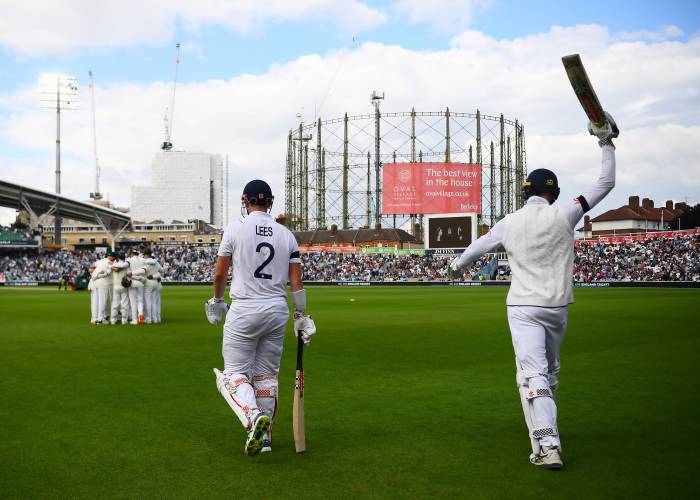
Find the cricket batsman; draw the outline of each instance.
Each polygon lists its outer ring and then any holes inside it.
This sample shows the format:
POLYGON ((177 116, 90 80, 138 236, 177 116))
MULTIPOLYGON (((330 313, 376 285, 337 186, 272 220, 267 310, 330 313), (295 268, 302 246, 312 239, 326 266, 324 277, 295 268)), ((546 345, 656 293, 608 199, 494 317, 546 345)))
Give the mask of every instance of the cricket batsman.
POLYGON ((269 185, 261 180, 253 180, 245 186, 242 197, 243 218, 230 224, 224 232, 218 253, 214 284, 214 296, 205 305, 206 316, 210 323, 217 324, 225 313, 222 354, 224 359, 224 373, 214 368, 217 388, 240 421, 247 433, 244 451, 250 457, 262 451, 271 451, 271 427, 276 408, 278 387, 278 376, 286 326, 289 316, 287 300, 287 280, 291 284, 295 334, 300 334, 306 346, 317 330, 313 321, 306 313, 306 293, 303 287, 300 253, 296 239, 287 228, 273 220, 269 213, 274 199, 269 185), (233 263, 230 292, 231 302, 230 308, 223 298, 229 271, 233 263))
POLYGON ((556 397, 560 367, 559 353, 567 325, 568 305, 573 303, 573 290, 574 229, 584 214, 599 203, 615 186, 615 148, 611 140, 620 134, 612 117, 606 113, 607 121, 603 127, 597 127, 589 122, 588 131, 597 138, 602 151, 602 166, 598 180, 593 187, 572 200, 555 204, 560 192, 556 175, 547 169, 534 169, 522 185, 526 203, 522 208, 508 215, 492 227, 490 231, 478 239, 450 264, 451 272, 457 272, 477 260, 480 256, 501 246, 505 248, 512 274, 511 286, 507 298, 507 313, 516 359, 516 380, 532 445, 531 463, 550 469, 559 469, 564 466, 561 457, 561 443, 557 425, 556 397))

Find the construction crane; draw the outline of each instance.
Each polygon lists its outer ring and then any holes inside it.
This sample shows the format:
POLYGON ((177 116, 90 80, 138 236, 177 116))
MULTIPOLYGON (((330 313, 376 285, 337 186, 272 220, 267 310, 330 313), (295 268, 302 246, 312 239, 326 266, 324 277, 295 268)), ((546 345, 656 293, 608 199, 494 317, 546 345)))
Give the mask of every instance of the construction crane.
POLYGON ((178 68, 180 61, 180 43, 176 43, 176 48, 177 52, 176 56, 174 76, 172 86, 170 102, 170 106, 166 108, 164 117, 165 139, 160 148, 165 151, 170 151, 173 146, 171 139, 172 132, 175 101, 176 86, 177 84, 178 68))
POLYGON ((91 128, 93 143, 93 153, 95 169, 95 191, 90 194, 90 198, 96 200, 102 199, 102 195, 100 192, 100 185, 101 166, 100 168, 97 152, 96 125, 95 110, 94 87, 94 81, 92 71, 89 71, 89 77, 90 81, 89 86, 89 91, 91 103, 91 128))

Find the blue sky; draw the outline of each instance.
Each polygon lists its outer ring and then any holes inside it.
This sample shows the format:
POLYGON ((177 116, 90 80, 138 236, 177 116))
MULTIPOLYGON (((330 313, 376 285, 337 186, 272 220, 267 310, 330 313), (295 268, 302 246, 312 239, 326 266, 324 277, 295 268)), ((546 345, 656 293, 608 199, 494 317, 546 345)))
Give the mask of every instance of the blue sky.
MULTIPOLYGON (((38 75, 46 70, 75 74, 84 90, 89 69, 96 75, 98 111, 98 144, 105 169, 104 181, 118 203, 128 205, 128 183, 145 182, 154 147, 138 144, 140 135, 131 129, 158 129, 162 126, 155 110, 166 106, 167 83, 172 77, 175 42, 184 45, 178 76, 184 90, 177 109, 195 109, 203 96, 228 99, 232 92, 247 92, 246 107, 255 107, 284 124, 260 132, 260 137, 249 137, 259 150, 266 143, 265 162, 274 162, 290 120, 299 107, 311 108, 320 91, 333 85, 328 109, 350 109, 374 87, 387 87, 392 96, 412 90, 392 87, 391 73, 409 67, 418 57, 428 68, 446 58, 467 58, 474 47, 487 65, 493 61, 494 80, 516 67, 534 89, 524 93, 539 101, 553 90, 535 91, 537 72, 560 72, 557 57, 539 60, 536 54, 567 47, 583 51, 602 81, 617 81, 616 68, 608 64, 624 50, 628 64, 639 67, 639 75, 628 74, 629 83, 610 84, 609 95, 620 100, 612 103, 626 123, 630 139, 640 141, 637 163, 644 164, 649 176, 621 172, 622 189, 615 202, 648 187, 642 183, 669 160, 667 155, 651 161, 656 152, 648 150, 648 137, 683 137, 686 144, 697 136, 700 123, 687 110, 698 103, 698 34, 700 26, 700 1, 590 1, 584 2, 477 0, 345 0, 300 0, 294 3, 272 0, 267 10, 256 2, 212 2, 205 8, 186 0, 100 2, 35 0, 34 14, 28 11, 23 0, 6 0, 0 26, 0 177, 34 182, 50 160, 53 144, 51 120, 39 113, 33 96, 38 75), (673 76, 638 88, 637 95, 625 96, 625 88, 639 84, 652 66, 673 76), (270 102, 269 92, 257 96, 255 89, 276 83, 283 100, 270 102), (329 84, 329 75, 342 65, 344 84, 329 84), (377 65, 377 70, 353 85, 351 77, 377 65), (381 57, 392 58, 383 73, 381 57), (593 30, 574 28, 581 25, 597 25, 593 30), (254 84, 240 76, 257 75, 254 84), (274 118, 275 110, 285 109, 283 117, 274 118), (303 58, 314 54, 321 58, 310 62, 303 58), (297 82, 304 79, 306 88, 300 92, 297 82), (563 34, 552 29, 555 25, 566 28, 563 34), (350 56, 337 56, 343 48, 350 56), (128 117, 119 122, 120 111, 128 117), (390 46, 402 48, 398 55, 390 46), (379 60, 362 60, 365 55, 379 60), (518 51, 523 44, 529 52, 518 51), (276 73, 273 65, 284 67, 276 73)), ((521 119, 529 119, 528 157, 545 167, 553 154, 537 147, 554 143, 550 136, 556 132, 559 148, 576 133, 574 125, 556 115, 557 103, 551 109, 514 109, 521 119), (560 130, 547 126, 547 121, 557 122, 560 130)), ((87 99, 82 93, 82 112, 66 119, 66 182, 77 198, 88 189, 91 162, 85 134, 87 99), (71 130, 78 131, 71 147, 71 130)), ((649 185, 652 196, 700 199, 700 188, 692 179, 700 171, 697 162, 687 165, 696 150, 688 149, 670 162, 692 174, 687 180, 649 185)), ((236 131, 236 111, 240 106, 224 116, 201 110, 202 116, 176 114, 176 124, 190 118, 201 129, 214 122, 218 128, 231 122, 230 137, 246 135, 248 131, 236 131)), ((224 137, 217 139, 192 138, 191 147, 232 155, 247 147, 224 137)), ((496 113, 509 92, 479 96, 479 102, 455 98, 435 106, 487 106, 496 113)), ((431 86, 430 74, 423 82, 405 82, 417 89, 431 86)), ((40 176, 40 186, 51 187, 51 175, 40 176)), ((254 161, 242 153, 241 162, 254 166, 254 161)), ((396 100, 386 106, 412 105, 396 100)), ((283 181, 272 179, 278 188, 283 181)))
MULTIPOLYGON (((0 52, 0 91, 9 92, 32 83, 42 71, 55 70, 77 75, 84 81, 88 68, 103 82, 128 80, 145 81, 167 80, 171 76, 175 42, 197 44, 197 50, 184 54, 179 76, 182 81, 225 79, 244 73, 262 73, 273 63, 283 63, 306 54, 323 54, 330 50, 353 46, 353 35, 357 38, 355 45, 369 41, 398 45, 411 50, 438 50, 446 48, 455 32, 438 29, 427 23, 408 24, 406 16, 392 10, 393 1, 366 1, 365 3, 388 13, 387 23, 358 33, 338 30, 333 24, 292 21, 273 21, 250 33, 237 33, 222 26, 208 26, 192 32, 178 23, 171 40, 161 43, 112 48, 88 47, 62 54, 26 56, 5 45, 0 52)), ((528 1, 493 0, 484 7, 475 9, 473 22, 464 26, 496 38, 514 38, 543 32, 556 25, 599 24, 607 27, 611 33, 653 31, 664 25, 674 25, 682 30, 684 39, 700 30, 700 2, 684 0, 652 1, 611 1, 598 0, 565 2, 552 0, 528 1)))

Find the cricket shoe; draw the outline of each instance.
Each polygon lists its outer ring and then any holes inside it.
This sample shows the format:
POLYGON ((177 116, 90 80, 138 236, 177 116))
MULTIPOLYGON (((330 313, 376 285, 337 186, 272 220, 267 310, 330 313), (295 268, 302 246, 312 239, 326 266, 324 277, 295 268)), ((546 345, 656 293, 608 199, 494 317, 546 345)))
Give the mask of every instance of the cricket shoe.
POLYGON ((255 418, 253 427, 248 436, 245 447, 245 452, 247 456, 252 457, 261 452, 264 444, 264 438, 270 426, 271 422, 269 417, 261 413, 259 413, 255 418))
POLYGON ((542 449, 539 454, 530 454, 530 462, 535 465, 548 469, 559 469, 563 468, 563 463, 561 459, 560 453, 557 448, 550 448, 546 450, 542 449))

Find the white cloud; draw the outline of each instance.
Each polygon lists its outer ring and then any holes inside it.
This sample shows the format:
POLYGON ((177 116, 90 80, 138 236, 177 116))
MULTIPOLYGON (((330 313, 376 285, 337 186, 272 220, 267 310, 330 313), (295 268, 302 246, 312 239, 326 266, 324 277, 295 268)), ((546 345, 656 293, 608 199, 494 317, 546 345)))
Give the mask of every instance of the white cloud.
MULTIPOLYGON (((497 40, 473 31, 457 36, 448 50, 424 52, 367 42, 355 50, 333 51, 323 56, 310 55, 272 66, 263 74, 239 76, 231 79, 184 83, 178 87, 173 139, 176 149, 230 154, 232 198, 253 175, 269 179, 277 195, 277 207, 282 211, 287 131, 296 125, 295 114, 304 106, 306 122, 313 118, 314 101, 324 96, 335 79, 322 108, 323 119, 370 112, 368 96, 372 89, 386 91, 385 111, 431 110, 480 111, 519 119, 525 125, 528 168, 548 167, 559 174, 564 196, 573 196, 596 179, 600 151, 585 129, 587 121, 564 73, 560 59, 565 53, 580 52, 603 105, 614 115, 620 126, 617 188, 597 211, 623 203, 632 193, 660 200, 700 199, 700 120, 694 110, 700 109, 700 37, 677 43, 617 43, 601 26, 577 26, 512 40, 497 40)), ((162 139, 162 114, 170 92, 168 82, 146 83, 117 83, 96 88, 98 145, 104 175, 103 188, 118 205, 129 205, 129 186, 149 182, 151 161, 162 139)), ((52 115, 38 110, 35 88, 26 88, 12 94, 0 95, 0 135, 8 141, 33 153, 27 160, 0 162, 0 177, 46 189, 53 187, 53 145, 54 123, 52 115)), ((88 107, 84 107, 64 118, 64 193, 84 199, 93 184, 88 107)))
POLYGON ((0 47, 4 46, 24 56, 63 53, 87 47, 112 47, 162 44, 171 40, 178 20, 187 30, 196 30, 206 26, 223 26, 236 32, 243 33, 259 29, 267 22, 303 21, 330 22, 349 33, 356 33, 385 23, 386 15, 357 0, 299 0, 292 2, 285 0, 201 0, 194 2, 190 0, 103 0, 98 2, 90 0, 35 0, 28 2, 21 0, 3 0, 0 21, 0 47))
POLYGON ((615 39, 622 41, 634 41, 661 42, 681 38, 685 33, 678 27, 674 25, 665 25, 654 31, 648 31, 646 30, 634 32, 629 32, 623 31, 616 34, 615 39))
POLYGON ((431 25, 435 31, 453 33, 463 30, 473 22, 475 12, 489 8, 493 2, 489 0, 399 0, 394 5, 394 9, 400 14, 405 16, 408 22, 412 24, 425 23, 431 25))

